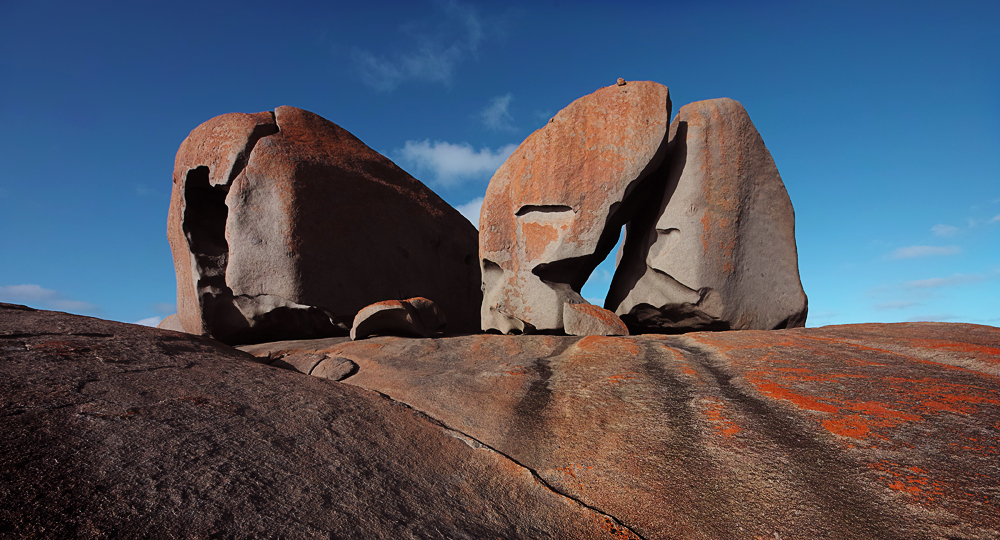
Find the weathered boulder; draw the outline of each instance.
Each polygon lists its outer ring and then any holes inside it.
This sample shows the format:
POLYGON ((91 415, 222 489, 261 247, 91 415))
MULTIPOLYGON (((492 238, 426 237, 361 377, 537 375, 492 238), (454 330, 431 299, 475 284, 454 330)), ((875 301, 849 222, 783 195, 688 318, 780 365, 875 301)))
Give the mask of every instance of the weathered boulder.
POLYGON ((625 336, 630 335, 626 326, 613 312, 588 303, 578 304, 566 303, 563 309, 564 332, 569 335, 578 336, 600 335, 605 336, 625 336))
POLYGON ((481 297, 476 228, 432 191, 339 126, 312 113, 291 107, 279 107, 272 113, 221 115, 196 128, 181 146, 176 157, 168 230, 178 281, 178 314, 185 330, 233 343, 348 334, 348 325, 362 307, 387 298, 422 296, 432 299, 447 314, 453 331, 477 331, 481 297))
POLYGON ((1000 537, 1000 467, 1000 329, 966 324, 910 323, 853 325, 806 329, 690 333, 680 336, 585 337, 481 335, 423 340, 383 337, 353 343, 342 338, 254 345, 243 348, 265 358, 313 353, 352 360, 359 370, 344 382, 383 393, 499 451, 536 472, 549 486, 605 513, 646 539, 936 539, 941 538, 992 539, 1000 537))
POLYGON ((162 329, 183 332, 186 330, 183 327, 177 314, 176 313, 168 316, 163 319, 157 326, 157 328, 162 329))
POLYGON ((692 330, 771 329, 804 326, 808 303, 799 278, 792 205, 770 154, 741 104, 729 98, 695 102, 682 107, 671 125, 667 169, 660 192, 629 226, 605 307, 616 312, 634 332, 680 332, 692 330))
POLYGON ((374 335, 389 335, 407 337, 428 337, 444 329, 446 320, 440 309, 429 299, 418 297, 401 301, 397 300, 386 300, 367 306, 358 312, 354 319, 350 334, 352 340, 362 339, 374 335))
POLYGON ((246 354, 202 337, 0 303, 0 502, 0 536, 7 538, 487 538, 638 538, 614 519, 552 489, 527 468, 474 440, 382 395, 351 386, 262 365, 246 354))
POLYGON ((641 200, 642 182, 663 160, 671 106, 667 87, 651 82, 630 82, 600 89, 577 100, 555 115, 547 125, 530 135, 494 174, 486 191, 480 217, 480 260, 484 295, 481 314, 482 329, 502 332, 557 331, 563 329, 563 304, 584 302, 579 292, 590 274, 614 247, 621 230, 641 200))

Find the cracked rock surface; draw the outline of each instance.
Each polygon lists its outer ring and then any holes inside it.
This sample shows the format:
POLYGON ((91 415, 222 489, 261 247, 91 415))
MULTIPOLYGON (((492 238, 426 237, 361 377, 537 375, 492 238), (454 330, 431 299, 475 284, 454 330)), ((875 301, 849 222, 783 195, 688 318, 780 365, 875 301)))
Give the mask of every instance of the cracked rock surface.
POLYGON ((483 444, 379 393, 257 363, 253 357, 212 340, 182 333, 0 304, 0 523, 1 538, 505 538, 638 538, 616 520, 557 492, 527 468, 483 444))
POLYGON ((309 111, 283 105, 273 112, 223 114, 196 127, 182 144, 176 156, 168 230, 178 284, 178 317, 184 329, 193 334, 207 335, 229 344, 346 335, 358 310, 381 300, 423 296, 435 302, 446 315, 451 332, 478 331, 481 299, 477 231, 470 222, 427 187, 341 127, 309 111))
POLYGON ((269 362, 315 354, 353 361, 358 369, 343 382, 388 395, 528 467, 555 490, 617 520, 645 539, 884 539, 1000 539, 1000 328, 964 324, 907 323, 853 325, 771 331, 700 332, 677 336, 586 337, 477 335, 436 339, 373 338, 359 343, 340 338, 252 345, 243 348, 269 362))

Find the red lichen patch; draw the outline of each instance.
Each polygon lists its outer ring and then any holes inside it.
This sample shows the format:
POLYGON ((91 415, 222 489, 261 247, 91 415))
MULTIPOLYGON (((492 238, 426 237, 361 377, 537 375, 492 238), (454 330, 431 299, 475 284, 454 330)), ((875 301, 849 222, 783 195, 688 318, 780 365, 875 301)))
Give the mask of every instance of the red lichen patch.
POLYGON ((608 379, 611 382, 617 384, 632 380, 633 380, 639 377, 639 373, 630 372, 609 376, 608 379))
POLYGON ((932 476, 928 471, 916 466, 904 466, 898 463, 885 460, 881 460, 868 464, 869 468, 879 471, 878 477, 882 484, 894 491, 903 493, 916 502, 925 503, 932 503, 941 498, 966 498, 967 494, 957 492, 952 485, 932 476))
POLYGON ((624 527, 616 523, 609 517, 594 513, 594 517, 598 522, 600 526, 610 537, 608 538, 624 540, 637 540, 639 537, 624 527))
POLYGON ((581 359, 592 356, 599 357, 630 357, 639 355, 639 346, 634 340, 625 338, 602 336, 587 336, 577 341, 573 348, 572 358, 577 359, 581 359))
POLYGON ((702 413, 706 416, 716 432, 726 438, 730 438, 742 430, 738 425, 724 416, 723 411, 725 403, 720 399, 712 397, 707 397, 699 401, 699 403, 702 413))
POLYGON ((538 260, 544 253, 548 246, 559 239, 559 230, 552 225, 544 223, 530 222, 524 222, 521 227, 522 233, 522 244, 526 254, 527 260, 538 260))
POLYGON ((910 339, 909 342, 915 346, 924 348, 941 349, 962 353, 987 356, 985 359, 994 363, 1000 363, 1000 348, 991 347, 973 344, 945 340, 925 339, 910 339))
POLYGON ((858 415, 853 415, 849 417, 827 419, 822 421, 822 426, 830 432, 843 437, 847 437, 856 439, 860 439, 868 435, 869 431, 868 424, 858 415))
POLYGON ((756 387, 758 391, 774 399, 789 401, 799 408, 815 412, 830 413, 835 413, 839 411, 837 407, 821 402, 814 398, 804 395, 796 393, 769 380, 756 377, 748 377, 747 380, 756 387))

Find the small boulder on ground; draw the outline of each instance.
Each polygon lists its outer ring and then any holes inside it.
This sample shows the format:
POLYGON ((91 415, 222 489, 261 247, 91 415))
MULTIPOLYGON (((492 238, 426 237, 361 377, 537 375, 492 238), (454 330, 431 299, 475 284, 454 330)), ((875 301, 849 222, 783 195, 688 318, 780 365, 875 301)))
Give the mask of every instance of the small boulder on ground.
POLYGON ((427 338, 443 330, 446 324, 445 316, 432 300, 421 297, 404 300, 388 300, 375 303, 360 310, 354 319, 350 335, 352 340, 362 339, 374 335, 427 338))
POLYGON ((628 336, 629 332, 626 326, 617 315, 610 311, 588 303, 580 304, 568 304, 564 304, 563 313, 564 329, 566 334, 576 336, 588 336, 592 335, 609 336, 628 336))
POLYGON ((585 302, 579 292, 593 270, 612 250, 620 235, 620 231, 644 197, 640 192, 643 182, 663 161, 671 107, 668 88, 655 82, 623 81, 576 100, 553 117, 550 122, 529 136, 493 175, 485 195, 480 218, 480 259, 484 296, 481 312, 482 329, 502 332, 557 331, 563 328, 563 304, 585 302))
POLYGON ((629 226, 605 306, 617 313, 633 332, 680 332, 698 330, 798 328, 806 323, 807 299, 800 282, 794 228, 794 210, 771 155, 740 102, 725 98, 696 102, 682 107, 671 125, 666 175, 659 196, 651 197, 648 205, 629 226))

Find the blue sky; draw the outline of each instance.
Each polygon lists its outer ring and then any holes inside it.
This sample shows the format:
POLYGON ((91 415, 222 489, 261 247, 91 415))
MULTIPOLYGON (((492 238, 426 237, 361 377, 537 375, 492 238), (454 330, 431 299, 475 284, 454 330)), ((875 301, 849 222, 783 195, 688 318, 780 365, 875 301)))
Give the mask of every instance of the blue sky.
MULTIPOLYGON (((1000 2, 632 2, 614 7, 602 2, 469 3, 456 1, 366 2, 36 2, 1 0, 0 15, 0 300, 130 322, 152 322, 174 311, 175 281, 165 231, 174 155, 181 141, 199 123, 227 112, 257 112, 288 104, 315 112, 344 127, 429 185, 451 204, 472 215, 492 173, 513 148, 563 106, 617 79, 657 81, 669 86, 675 111, 691 101, 728 96, 744 104, 777 163, 795 208, 801 278, 810 301, 809 325, 930 320, 1000 324, 1000 2)), ((614 267, 610 260, 589 281, 583 296, 602 300, 614 267)))

